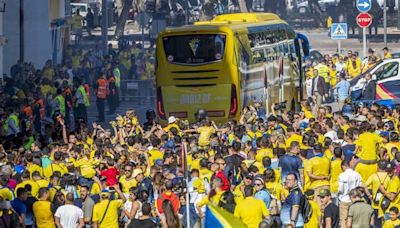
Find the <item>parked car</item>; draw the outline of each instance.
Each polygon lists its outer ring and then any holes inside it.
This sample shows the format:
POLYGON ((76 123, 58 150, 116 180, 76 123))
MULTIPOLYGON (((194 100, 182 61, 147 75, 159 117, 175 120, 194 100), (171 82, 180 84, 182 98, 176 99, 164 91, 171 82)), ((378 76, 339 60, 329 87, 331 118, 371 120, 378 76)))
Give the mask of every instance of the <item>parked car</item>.
MULTIPOLYGON (((303 13, 301 14, 309 12, 308 0, 297 0, 297 5, 296 12, 303 13)), ((322 10, 325 11, 326 11, 327 8, 331 6, 337 6, 340 1, 341 0, 319 0, 318 2, 321 7, 322 10)))
POLYGON ((400 99, 400 72, 399 68, 400 64, 400 58, 393 58, 391 59, 387 59, 378 62, 375 66, 371 68, 365 73, 357 77, 350 81, 351 87, 351 96, 353 101, 357 100, 360 96, 365 84, 365 80, 364 77, 366 73, 368 73, 372 74, 372 79, 376 81, 376 91, 375 100, 400 99))

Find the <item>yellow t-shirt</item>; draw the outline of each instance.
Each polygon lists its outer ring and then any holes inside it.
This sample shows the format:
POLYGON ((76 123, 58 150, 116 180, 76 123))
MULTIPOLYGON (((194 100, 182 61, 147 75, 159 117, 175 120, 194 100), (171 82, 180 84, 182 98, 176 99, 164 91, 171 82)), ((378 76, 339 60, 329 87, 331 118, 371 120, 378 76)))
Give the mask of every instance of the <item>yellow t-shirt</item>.
POLYGON ((12 191, 8 188, 4 188, 0 189, 0 197, 4 200, 12 201, 14 198, 12 191))
POLYGON ((277 182, 266 182, 265 184, 266 188, 270 194, 274 196, 278 201, 281 201, 282 197, 283 194, 284 196, 284 192, 285 190, 281 184, 277 182))
MULTIPOLYGON (((329 159, 324 156, 320 157, 316 156, 310 159, 310 165, 309 170, 306 170, 306 171, 318 176, 328 176, 330 173, 330 163, 329 159)), ((315 180, 311 179, 311 181, 310 188, 314 188, 322 186, 329 186, 330 184, 328 180, 315 180)))
POLYGON ((216 132, 214 127, 210 126, 202 126, 197 129, 197 131, 200 135, 199 136, 199 142, 198 140, 199 146, 203 146, 202 147, 210 145, 210 136, 214 133, 216 132))
POLYGON ((155 148, 154 148, 149 151, 148 150, 149 157, 149 161, 151 166, 153 166, 156 160, 161 159, 162 161, 163 157, 163 153, 157 149, 155 148))
POLYGON ((377 151, 376 153, 377 148, 377 144, 382 143, 382 138, 377 135, 373 133, 367 132, 363 132, 365 133, 360 134, 358 138, 355 142, 356 146, 360 147, 360 148, 356 153, 356 154, 360 159, 365 160, 376 160, 377 158, 377 151))
POLYGON ((263 158, 266 156, 271 158, 272 160, 273 156, 273 150, 270 148, 261 148, 257 150, 255 158, 257 162, 263 163, 262 162, 263 158))
POLYGON ((53 163, 47 166, 47 167, 43 169, 43 173, 44 177, 49 178, 53 175, 54 172, 58 171, 63 175, 69 172, 65 164, 60 163, 56 164, 57 163, 53 163))
POLYGON ((304 138, 300 135, 296 134, 292 134, 288 139, 287 137, 286 144, 286 148, 289 148, 291 143, 295 141, 299 143, 300 145, 302 142, 302 138, 304 138))
POLYGON ((387 148, 387 152, 389 156, 389 159, 392 160, 394 159, 394 154, 391 153, 392 148, 397 147, 395 148, 400 149, 400 142, 390 142, 386 144, 385 145, 386 150, 387 148))
MULTIPOLYGON (((372 189, 372 196, 375 198, 376 195, 380 185, 382 184, 385 188, 386 189, 387 189, 390 182, 390 178, 388 174, 385 172, 377 172, 369 177, 365 183, 365 187, 366 186, 370 189, 372 189)), ((375 209, 377 209, 381 207, 373 202, 372 203, 372 207, 375 209)))
POLYGON ((33 197, 36 197, 38 193, 39 189, 39 186, 35 181, 31 180, 27 180, 25 181, 24 181, 20 183, 16 186, 15 191, 14 190, 15 195, 17 194, 17 190, 20 188, 25 188, 27 184, 31 186, 31 193, 33 197))
POLYGON ((123 205, 123 201, 121 200, 111 200, 110 204, 109 200, 101 200, 100 202, 94 205, 93 212, 92 221, 98 223, 98 227, 100 228, 104 227, 105 228, 118 228, 118 212, 119 208, 123 205), (106 213, 103 220, 100 225, 100 221, 105 213, 106 213), (109 202, 109 207, 108 208, 106 212, 106 209, 108 204, 109 202))
POLYGON ((40 180, 35 181, 39 187, 39 189, 42 188, 48 188, 49 184, 49 181, 44 179, 40 179, 40 180))
POLYGON ((122 192, 125 193, 129 193, 130 188, 135 187, 137 186, 137 182, 135 178, 133 178, 129 180, 128 181, 125 175, 124 175, 119 178, 119 182, 121 183, 122 187, 122 192))
POLYGON ((217 191, 215 195, 214 195, 210 200, 208 195, 204 196, 198 204, 198 207, 201 207, 209 203, 210 203, 217 206, 219 204, 220 198, 221 198, 223 193, 225 192, 223 191, 217 191))
POLYGON ((319 227, 319 217, 323 216, 322 215, 320 206, 314 201, 313 200, 309 200, 309 202, 312 208, 313 213, 312 214, 310 219, 308 223, 304 224, 304 228, 312 228, 319 227))
POLYGON ((82 21, 85 19, 80 15, 74 15, 72 18, 72 29, 81 29, 82 27, 82 21))
POLYGON ((38 171, 42 177, 43 175, 43 171, 42 167, 32 163, 28 165, 27 169, 30 173, 30 176, 32 180, 32 175, 34 171, 38 171))
POLYGON ((80 169, 80 173, 82 176, 82 177, 90 179, 91 178, 96 174, 96 171, 94 167, 99 164, 99 161, 92 159, 89 160, 85 158, 83 159, 79 159, 73 163, 75 167, 80 169))
POLYGON ((389 212, 389 209, 392 207, 397 207, 399 210, 400 206, 400 180, 397 176, 393 176, 395 177, 392 177, 388 185, 387 192, 396 194, 396 198, 392 201, 386 212, 389 212))
POLYGON ((311 165, 310 160, 306 159, 302 159, 303 163, 303 167, 305 171, 304 174, 304 179, 305 183, 303 187, 303 190, 304 192, 308 190, 309 188, 310 190, 311 181, 309 176, 307 170, 311 170, 311 165))
POLYGON ((245 224, 250 228, 258 228, 260 223, 262 219, 269 215, 269 212, 264 202, 253 197, 246 197, 245 199, 238 203, 233 214, 237 217, 245 224))
POLYGON ((400 220, 398 219, 394 220, 393 222, 393 220, 389 220, 385 221, 382 228, 395 228, 399 226, 400 226, 400 220))
POLYGON ((40 228, 55 228, 55 226, 53 214, 51 210, 51 205, 50 201, 46 201, 41 200, 37 201, 33 204, 33 211, 36 221, 37 227, 40 228))
POLYGON ((342 160, 336 158, 335 160, 331 162, 331 171, 330 169, 331 174, 330 181, 331 192, 336 193, 338 192, 338 186, 339 188, 338 181, 338 177, 342 172, 342 168, 341 166, 342 160))

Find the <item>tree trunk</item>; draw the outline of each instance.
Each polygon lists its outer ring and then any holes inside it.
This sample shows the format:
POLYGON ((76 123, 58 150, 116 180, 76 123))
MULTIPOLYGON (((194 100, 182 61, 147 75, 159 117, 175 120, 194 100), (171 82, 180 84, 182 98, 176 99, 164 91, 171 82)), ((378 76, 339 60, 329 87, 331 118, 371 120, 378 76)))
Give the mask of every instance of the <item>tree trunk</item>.
POLYGON ((117 39, 122 36, 123 36, 125 27, 126 21, 128 17, 129 12, 132 7, 132 1, 134 0, 124 0, 123 5, 123 7, 120 15, 118 19, 114 36, 117 39))

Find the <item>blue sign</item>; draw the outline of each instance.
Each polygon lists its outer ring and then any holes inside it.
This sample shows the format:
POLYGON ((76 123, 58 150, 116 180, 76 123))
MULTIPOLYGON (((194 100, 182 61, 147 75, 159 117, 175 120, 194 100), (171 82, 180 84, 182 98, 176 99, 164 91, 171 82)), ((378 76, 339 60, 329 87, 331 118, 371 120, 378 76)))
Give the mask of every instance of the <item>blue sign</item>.
POLYGON ((347 27, 347 23, 332 23, 331 30, 331 39, 337 39, 335 40, 342 39, 346 39, 348 38, 347 27))
POLYGON ((368 12, 371 8, 372 4, 371 0, 357 0, 357 9, 361 12, 368 12))

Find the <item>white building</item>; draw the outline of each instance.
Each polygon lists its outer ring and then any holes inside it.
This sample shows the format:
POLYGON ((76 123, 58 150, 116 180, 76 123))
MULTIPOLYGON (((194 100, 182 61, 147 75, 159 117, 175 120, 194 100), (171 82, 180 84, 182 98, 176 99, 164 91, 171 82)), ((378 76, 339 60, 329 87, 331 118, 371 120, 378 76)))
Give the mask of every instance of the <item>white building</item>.
POLYGON ((6 3, 5 8, 5 12, 0 12, 0 36, 2 36, 7 40, 5 44, 0 44, 0 78, 3 74, 10 75, 10 68, 23 56, 24 62, 32 62, 36 68, 40 68, 45 64, 46 60, 51 59, 55 60, 59 62, 61 58, 62 48, 61 30, 67 27, 54 26, 52 22, 57 21, 61 24, 62 20, 55 20, 65 17, 66 4, 69 4, 69 0, 0 0, 0 6, 2 1, 6 3), (20 41, 22 37, 23 42, 20 41))

